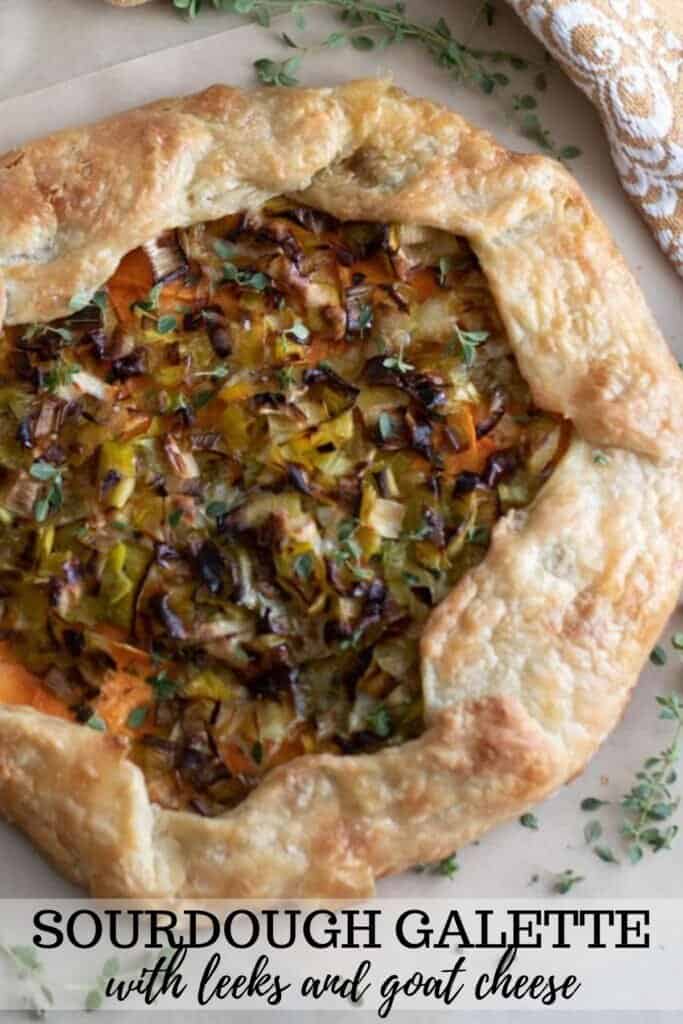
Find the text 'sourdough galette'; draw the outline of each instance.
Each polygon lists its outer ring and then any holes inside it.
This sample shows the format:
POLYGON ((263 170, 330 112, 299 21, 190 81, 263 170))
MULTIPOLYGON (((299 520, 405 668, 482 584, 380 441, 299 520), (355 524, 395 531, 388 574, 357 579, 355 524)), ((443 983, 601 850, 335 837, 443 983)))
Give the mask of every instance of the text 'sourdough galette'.
POLYGON ((681 577, 683 381, 618 251, 571 176, 552 160, 508 152, 456 115, 380 82, 359 82, 335 89, 242 92, 220 86, 27 145, 0 158, 0 807, 66 874, 99 895, 344 897, 369 894, 377 877, 441 857, 538 801, 579 771, 620 717, 638 672, 675 601, 681 577))

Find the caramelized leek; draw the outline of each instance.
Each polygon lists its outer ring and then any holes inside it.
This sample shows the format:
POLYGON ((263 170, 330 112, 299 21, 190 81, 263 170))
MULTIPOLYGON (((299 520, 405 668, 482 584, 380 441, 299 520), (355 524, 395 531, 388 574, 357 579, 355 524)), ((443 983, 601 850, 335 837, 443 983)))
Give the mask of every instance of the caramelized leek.
POLYGON ((487 283, 465 240, 431 228, 338 221, 282 198, 254 210, 170 234, 126 256, 102 298, 61 323, 9 329, 0 352, 0 630, 77 721, 107 720, 111 732, 123 728, 155 802, 215 815, 241 801, 271 768, 305 752, 354 753, 406 741, 423 728, 418 638, 431 611, 485 554, 498 516, 531 502, 567 447, 569 425, 537 409, 516 365, 487 283))

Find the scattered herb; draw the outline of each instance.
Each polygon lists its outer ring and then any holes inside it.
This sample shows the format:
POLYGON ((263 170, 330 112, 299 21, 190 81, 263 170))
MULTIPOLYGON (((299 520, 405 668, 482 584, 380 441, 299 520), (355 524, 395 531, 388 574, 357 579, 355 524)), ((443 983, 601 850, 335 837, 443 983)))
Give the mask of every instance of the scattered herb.
POLYGON ((660 645, 656 645, 652 650, 649 657, 652 664, 659 667, 664 666, 667 661, 667 654, 665 649, 660 645))
POLYGON ((182 519, 182 510, 179 508, 174 508, 170 513, 168 517, 168 523, 171 528, 175 529, 180 523, 182 519))
POLYGON ((441 256, 438 262, 439 284, 441 287, 445 287, 447 283, 447 278, 449 273, 452 268, 452 258, 449 256, 441 256))
POLYGON ((403 536, 404 540, 419 542, 425 540, 431 536, 433 528, 428 519, 423 516, 423 518, 419 526, 414 530, 406 532, 403 536))
POLYGON ((230 374, 229 368, 223 365, 219 365, 210 370, 196 372, 192 375, 196 378, 209 377, 217 379, 226 379, 230 374))
POLYGON ((241 287, 250 288, 260 292, 265 290, 270 283, 270 279, 263 271, 254 271, 247 269, 241 269, 230 262, 223 263, 223 280, 227 282, 233 282, 241 287))
POLYGON ((295 383, 295 376, 291 367, 287 366, 280 368, 277 372, 277 376, 278 382, 281 388, 286 391, 295 383))
POLYGON ((392 721, 391 716, 387 708, 380 703, 367 717, 366 724, 375 734, 381 738, 386 738, 392 733, 392 721))
POLYGON ((132 304, 131 309, 145 315, 152 314, 158 307, 159 300, 163 286, 163 281, 152 287, 145 300, 140 300, 132 304))
POLYGON ((588 797, 583 799, 580 806, 582 811, 591 812, 609 804, 609 801, 605 801, 594 797, 588 797))
POLYGON ((61 475, 57 467, 48 462, 42 460, 38 460, 31 465, 29 472, 30 476, 37 480, 43 482, 51 480, 61 475))
POLYGON ((263 84, 273 86, 290 87, 298 84, 296 73, 301 63, 301 56, 295 56, 282 61, 276 61, 266 58, 259 59, 254 62, 254 66, 259 81, 263 84))
MULTIPOLYGON (((346 566, 357 579, 373 579, 373 574, 371 570, 363 568, 360 564, 363 552, 361 547, 354 535, 359 525, 357 520, 347 519, 340 523, 337 530, 338 547, 334 554, 334 559, 338 564, 346 566)), ((344 649, 345 641, 339 645, 344 649)), ((348 642, 351 647, 352 642, 348 642)))
POLYGON ((208 390, 203 390, 193 394, 191 400, 193 409, 197 411, 206 406, 215 396, 216 392, 208 390))
POLYGON ((489 336, 489 332, 485 331, 462 331, 456 323, 455 328, 456 333, 452 345, 459 345, 465 366, 469 369, 473 365, 476 355, 476 348, 487 340, 489 336))
POLYGON ((230 261, 232 260, 236 252, 235 244, 219 239, 214 242, 213 246, 214 250, 221 260, 230 261))
POLYGON ((607 863, 618 864, 619 862, 610 847, 601 845, 593 847, 594 853, 602 860, 607 863))
POLYGON ((343 542, 350 539, 358 527, 358 521, 352 519, 341 520, 337 530, 337 536, 338 540, 343 542))
POLYGON ((404 359, 405 348, 407 342, 406 338, 402 338, 399 345, 399 351, 397 355, 389 356, 383 359, 382 364, 386 368, 395 370, 401 373, 406 373, 416 368, 404 359))
POLYGON ((169 699, 175 695, 177 687, 176 681, 171 678, 164 669, 146 678, 147 682, 152 686, 157 700, 161 701, 169 699))
POLYGON ((175 316, 170 315, 166 315, 158 318, 156 328, 158 333, 165 334, 175 330, 177 326, 177 320, 175 316))
POLYGON ((459 865, 457 859, 457 855, 454 853, 439 861, 435 866, 435 873, 439 874, 448 878, 452 879, 459 870, 459 865))
POLYGON ((186 13, 189 18, 194 18, 199 12, 201 8, 202 0, 172 0, 174 7, 186 13))
POLYGON ((210 377, 213 379, 221 381, 230 376, 230 372, 228 367, 219 366, 221 367, 214 367, 213 370, 203 370, 193 375, 195 377, 210 377))
POLYGON ((576 875, 572 869, 567 869, 555 877, 552 887, 553 891, 559 894, 567 894, 576 885, 585 880, 583 876, 576 875))
POLYGON ((69 300, 69 310, 75 313, 85 309, 90 306, 95 306, 102 312, 106 306, 107 298, 107 294, 105 290, 98 290, 93 294, 83 291, 77 293, 69 300))
POLYGON ((359 627, 349 636, 342 639, 339 644, 340 650, 347 651, 356 649, 360 643, 363 635, 363 628, 359 627))
POLYGON ((129 728, 136 729, 141 727, 144 723, 146 719, 148 710, 147 706, 140 706, 133 709, 129 714, 127 718, 127 725, 129 728))
POLYGON ((304 581, 308 581, 312 577, 314 566, 314 560, 311 552, 306 552, 297 556, 294 560, 293 566, 295 575, 304 581))
POLYGON ((47 495, 36 500, 33 510, 36 522, 41 523, 45 521, 50 513, 58 510, 63 504, 63 480, 61 471, 53 465, 45 461, 39 460, 30 467, 29 473, 31 477, 42 482, 51 482, 47 495))
POLYGON ((67 345, 73 341, 73 335, 72 331, 64 327, 57 327, 51 324, 33 323, 26 328, 23 334, 22 339, 26 341, 31 341, 39 336, 47 334, 52 334, 57 336, 67 345))
POLYGON ((642 860, 643 856, 643 851, 642 847, 636 844, 632 844, 627 851, 627 855, 629 860, 631 864, 635 864, 642 860))
POLYGON ((212 501, 206 505, 206 513, 209 517, 217 519, 227 514, 229 507, 224 501, 212 501))
POLYGON ((86 720, 86 725, 95 730, 101 732, 106 731, 106 723, 100 716, 94 713, 86 720))
POLYGON ((459 870, 459 865, 457 859, 457 854, 455 852, 439 861, 431 863, 418 864, 412 869, 417 873, 428 873, 441 875, 452 879, 459 870))
POLYGON ((41 383, 43 388, 51 393, 53 393, 61 387, 67 387, 71 385, 76 375, 82 371, 80 365, 74 363, 68 364, 58 362, 48 371, 42 376, 41 383))
POLYGON ((403 359, 403 354, 399 352, 399 355, 387 357, 383 360, 383 366, 389 369, 393 369, 401 373, 405 373, 414 369, 414 366, 403 359))
POLYGON ((354 330, 356 331, 363 337, 365 331, 369 329, 372 325, 374 312, 372 305, 368 303, 360 304, 356 318, 354 330))
POLYGON ((515 95, 513 98, 513 109, 517 111, 526 110, 534 110, 538 105, 538 101, 532 94, 525 94, 523 95, 515 95))
POLYGON ((594 842, 602 836, 602 827, 599 821, 595 820, 590 820, 584 828, 584 837, 587 844, 590 844, 594 842))
POLYGON ((103 1000, 102 992, 98 989, 92 989, 87 994, 84 1003, 85 1010, 92 1012, 101 1008, 103 1000))
POLYGON ((394 430, 394 422, 390 414, 385 411, 380 413, 378 420, 378 429, 380 436, 383 440, 387 440, 392 437, 394 430))
POLYGON ((683 632, 676 632, 671 639, 671 644, 676 650, 683 651, 683 632))
MULTIPOLYGON (((205 0, 216 9, 249 17, 263 27, 269 27, 273 16, 290 14, 298 30, 305 27, 307 10, 322 7, 336 11, 343 25, 313 45, 302 46, 287 32, 277 33, 280 43, 299 52, 280 61, 264 57, 253 62, 259 82, 269 86, 291 87, 298 84, 298 74, 304 57, 311 52, 349 45, 358 51, 376 51, 411 41, 419 45, 455 82, 491 95, 509 86, 510 78, 502 69, 534 73, 533 84, 540 93, 547 88, 547 76, 533 61, 507 50, 474 47, 465 39, 458 39, 442 16, 436 23, 415 20, 408 14, 405 3, 380 3, 375 0, 205 0)), ((557 144, 542 123, 528 93, 523 93, 508 106, 521 134, 560 160, 572 160, 581 154, 578 146, 557 144)), ((173 5, 190 18, 196 17, 202 6, 202 0, 173 0, 173 5)), ((494 25, 494 0, 483 0, 475 24, 483 14, 487 26, 494 25)))
POLYGON ((94 1011, 102 1007, 107 981, 120 972, 121 968, 120 961, 115 957, 110 957, 104 964, 93 988, 89 990, 85 998, 84 1004, 84 1008, 89 1011, 94 1011))
POLYGON ((20 945, 13 945, 7 950, 17 961, 20 965, 30 971, 35 971, 41 969, 41 964, 33 947, 20 945))
POLYGON ((476 526, 469 528, 467 532, 467 540, 471 543, 480 545, 484 545, 488 543, 490 539, 490 527, 483 525, 476 525, 476 526))
POLYGON ((624 819, 621 832, 628 844, 627 854, 630 861, 636 863, 642 859, 644 848, 648 848, 653 852, 669 849, 679 830, 676 825, 665 826, 656 823, 667 821, 678 807, 679 800, 673 796, 670 786, 676 781, 676 767, 680 754, 680 743, 683 730, 683 698, 673 693, 667 696, 660 696, 655 699, 660 707, 660 718, 674 722, 675 728, 671 743, 657 755, 648 758, 641 769, 636 773, 634 785, 622 800, 621 805, 624 811, 624 819))
POLYGON ((484 0, 483 7, 483 11, 486 23, 489 27, 493 26, 496 12, 494 0, 484 0))
POLYGON ((261 764, 263 759, 263 748, 261 742, 257 741, 253 744, 251 751, 252 760, 257 764, 261 764))
POLYGON ((77 312, 90 305, 90 293, 81 291, 83 292, 78 292, 73 295, 69 302, 69 311, 77 312))
POLYGON ((533 830, 538 830, 540 826, 537 817, 532 813, 524 813, 519 819, 519 824, 526 828, 533 830))
POLYGON ((593 463, 600 465, 606 465, 609 463, 609 459, 608 455, 604 452, 600 450, 595 450, 593 453, 593 463))

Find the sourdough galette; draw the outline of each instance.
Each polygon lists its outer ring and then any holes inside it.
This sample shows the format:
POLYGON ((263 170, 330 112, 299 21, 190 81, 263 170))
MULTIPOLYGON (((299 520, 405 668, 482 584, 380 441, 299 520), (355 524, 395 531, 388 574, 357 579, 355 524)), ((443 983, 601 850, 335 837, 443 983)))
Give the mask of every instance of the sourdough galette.
POLYGON ((238 92, 220 86, 188 99, 166 101, 23 147, 0 160, 0 656, 0 805, 70 877, 105 895, 351 896, 369 893, 376 877, 441 856, 536 802, 577 772, 618 719, 639 670, 675 599, 680 580, 681 378, 621 258, 570 175, 547 159, 510 154, 453 114, 380 83, 361 82, 334 90, 238 92))

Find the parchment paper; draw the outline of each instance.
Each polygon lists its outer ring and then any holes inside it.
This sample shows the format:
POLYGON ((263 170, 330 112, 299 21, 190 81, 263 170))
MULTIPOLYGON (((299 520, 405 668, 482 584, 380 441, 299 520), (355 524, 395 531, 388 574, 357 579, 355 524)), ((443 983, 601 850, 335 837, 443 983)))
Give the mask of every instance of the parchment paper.
MULTIPOLYGON (((459 852, 461 869, 454 881, 414 872, 380 883, 380 892, 393 895, 496 896, 546 895, 553 874, 570 867, 587 879, 574 892, 587 896, 683 895, 683 837, 674 851, 649 856, 639 866, 603 864, 585 845, 582 832, 588 816, 579 809, 581 798, 592 795, 616 802, 631 785, 633 774, 645 757, 658 750, 670 737, 670 728, 658 722, 654 696, 682 686, 683 665, 668 641, 674 628, 683 628, 682 615, 661 640, 669 655, 667 667, 648 666, 623 722, 582 777, 536 810, 541 827, 537 833, 512 822, 495 830, 478 844, 459 852)), ((0 103, 0 152, 32 137, 166 95, 199 89, 215 81, 249 85, 252 81, 251 61, 257 56, 283 54, 258 27, 242 27, 216 33, 227 22, 212 18, 208 37, 28 92, 0 103)), ((681 284, 623 194, 607 153, 600 124, 590 104, 558 72, 541 104, 543 117, 565 141, 580 145, 585 155, 571 166, 609 226, 638 276, 665 335, 683 358, 683 340, 680 332, 681 284)), ((520 139, 491 100, 458 88, 419 51, 406 47, 387 50, 380 56, 344 51, 313 57, 301 76, 310 84, 323 84, 359 76, 391 72, 400 86, 453 106, 515 148, 532 148, 520 139)), ((40 81, 42 59, 50 62, 50 75, 67 79, 68 63, 58 49, 60 31, 71 49, 72 70, 88 70, 103 65, 102 51, 84 53, 73 42, 80 22, 96 5, 90 0, 41 0, 42 22, 32 0, 11 4, 13 10, 33 12, 22 21, 13 79, 27 81, 22 55, 30 53, 40 81), (45 35, 55 30, 49 45, 45 35)), ((65 895, 73 892, 16 832, 0 825, 0 896, 65 895)), ((158 49, 158 10, 153 6, 124 14, 102 6, 107 15, 99 22, 108 55, 158 49), (137 33, 132 43, 126 33, 137 33)), ((505 12, 485 42, 537 55, 537 45, 512 14, 505 12)), ((617 809, 613 804, 601 814, 607 841, 619 852, 617 809)), ((424 2, 424 17, 448 14, 455 23, 451 2, 424 2)), ((0 28, 7 26, 8 4, 0 8, 0 28)), ((85 28, 82 39, 92 40, 91 29, 85 28)), ((0 84, 7 81, 0 66, 0 84)), ((0 34, 0 51, 7 38, 0 34)))

